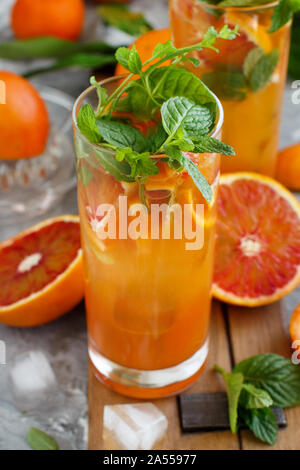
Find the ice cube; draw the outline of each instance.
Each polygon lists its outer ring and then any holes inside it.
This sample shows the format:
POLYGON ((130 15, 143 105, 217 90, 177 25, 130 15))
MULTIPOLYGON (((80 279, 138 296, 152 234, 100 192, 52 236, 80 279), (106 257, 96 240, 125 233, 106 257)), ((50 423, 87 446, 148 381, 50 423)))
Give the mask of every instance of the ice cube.
POLYGON ((16 407, 23 411, 28 411, 40 408, 51 408, 55 402, 55 397, 60 395, 56 378, 53 370, 45 354, 41 351, 28 351, 16 357, 9 371, 9 381, 11 388, 12 394, 16 407))
POLYGON ((163 413, 155 406, 151 403, 140 403, 138 404, 127 404, 108 406, 104 406, 103 427, 103 441, 106 449, 114 450, 118 449, 125 450, 150 450, 156 448, 162 440, 165 435, 168 426, 167 419, 163 413))

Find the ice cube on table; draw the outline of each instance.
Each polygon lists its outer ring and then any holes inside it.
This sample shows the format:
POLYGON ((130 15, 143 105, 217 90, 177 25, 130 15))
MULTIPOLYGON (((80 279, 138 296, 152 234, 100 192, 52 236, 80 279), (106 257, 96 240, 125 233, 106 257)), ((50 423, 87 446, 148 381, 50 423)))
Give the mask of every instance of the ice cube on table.
POLYGON ((28 411, 40 408, 52 408, 56 395, 60 394, 55 374, 47 357, 42 351, 28 351, 16 357, 9 371, 9 380, 14 404, 22 411, 28 411))
POLYGON ((168 422, 165 416, 156 406, 151 403, 141 403, 137 404, 127 404, 108 406, 104 406, 103 425, 103 440, 105 448, 111 450, 150 450, 155 448, 163 439, 166 433, 168 422))

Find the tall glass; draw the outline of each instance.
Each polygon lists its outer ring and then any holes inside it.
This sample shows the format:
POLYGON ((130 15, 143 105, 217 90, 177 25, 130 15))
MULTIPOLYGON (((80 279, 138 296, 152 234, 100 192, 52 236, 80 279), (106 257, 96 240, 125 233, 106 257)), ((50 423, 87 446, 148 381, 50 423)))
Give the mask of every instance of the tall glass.
POLYGON ((230 28, 239 25, 239 35, 232 41, 218 39, 216 43, 219 53, 206 49, 193 55, 201 60, 200 66, 191 68, 217 95, 221 101, 224 111, 223 140, 232 145, 237 155, 235 158, 223 158, 221 168, 223 172, 240 171, 253 171, 273 176, 275 172, 283 91, 285 85, 290 39, 290 22, 282 27, 276 32, 270 34, 271 20, 277 2, 271 3, 257 7, 221 7, 196 0, 170 0, 170 11, 173 40, 176 46, 181 47, 199 42, 209 27, 213 26, 218 30, 227 23, 230 28), (272 66, 278 58, 277 64, 272 74, 272 66))
MULTIPOLYGON (((114 153, 98 145, 92 144, 81 134, 76 124, 76 116, 81 106, 89 102, 94 108, 98 102, 95 87, 90 87, 77 100, 74 107, 73 118, 78 180, 78 195, 85 274, 85 289, 89 343, 89 356, 97 377, 116 391, 126 395, 143 398, 158 397, 175 393, 192 383, 199 375, 207 358, 216 215, 216 196, 219 174, 219 154, 189 154, 190 158, 197 164, 212 186, 213 198, 210 204, 206 202, 190 177, 185 171, 178 173, 170 169, 162 156, 153 156, 158 162, 159 173, 147 179, 143 197, 137 183, 128 183, 118 180, 104 169, 101 162, 114 161, 114 153), (138 228, 136 215, 144 216, 143 225, 138 228), (147 204, 140 207, 141 198, 147 204)), ((212 135, 220 139, 223 117, 222 108, 218 100, 218 121, 212 135)), ((101 82, 110 95, 119 83, 120 77, 101 82)))

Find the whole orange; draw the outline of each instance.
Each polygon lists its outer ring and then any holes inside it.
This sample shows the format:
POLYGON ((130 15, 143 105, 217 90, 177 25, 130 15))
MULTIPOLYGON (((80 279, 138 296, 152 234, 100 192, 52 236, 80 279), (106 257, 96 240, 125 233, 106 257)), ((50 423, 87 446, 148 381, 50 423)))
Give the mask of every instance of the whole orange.
POLYGON ((47 108, 42 98, 33 86, 25 79, 13 73, 5 71, 0 71, 0 82, 2 82, 4 91, 4 104, 0 104, 0 159, 10 160, 33 157, 41 154, 44 150, 46 144, 49 131, 49 120, 47 108))
POLYGON ((11 19, 11 26, 17 38, 22 39, 44 36, 52 36, 64 39, 75 40, 80 36, 83 27, 85 7, 83 0, 17 0, 12 10, 11 19))
POLYGON ((277 160, 276 178, 282 183, 291 189, 300 191, 300 143, 298 143, 285 148, 278 153, 277 160))

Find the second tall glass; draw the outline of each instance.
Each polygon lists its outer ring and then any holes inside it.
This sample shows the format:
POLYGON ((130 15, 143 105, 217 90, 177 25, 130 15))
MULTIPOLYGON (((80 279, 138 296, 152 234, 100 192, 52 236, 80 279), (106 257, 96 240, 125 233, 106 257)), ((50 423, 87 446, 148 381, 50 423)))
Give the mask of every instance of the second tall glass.
POLYGON ((212 26, 219 30, 225 23, 231 28, 239 25, 239 34, 233 41, 217 40, 215 45, 220 51, 206 50, 194 53, 194 57, 200 60, 199 68, 191 66, 193 70, 216 94, 222 103, 224 112, 223 139, 234 147, 237 156, 233 158, 222 158, 222 172, 241 171, 252 171, 274 176, 279 135, 279 129, 283 91, 285 85, 290 38, 290 22, 273 33, 269 33, 274 9, 278 2, 270 3, 257 7, 221 7, 196 0, 170 0, 170 9, 173 40, 177 47, 183 47, 200 42, 208 28, 212 26))

